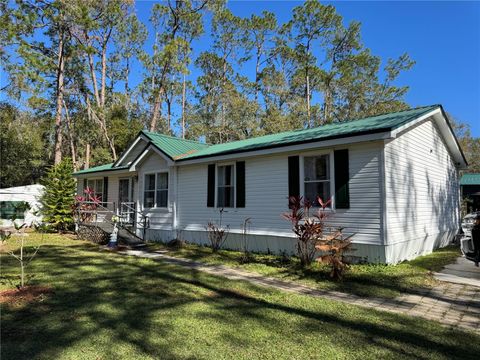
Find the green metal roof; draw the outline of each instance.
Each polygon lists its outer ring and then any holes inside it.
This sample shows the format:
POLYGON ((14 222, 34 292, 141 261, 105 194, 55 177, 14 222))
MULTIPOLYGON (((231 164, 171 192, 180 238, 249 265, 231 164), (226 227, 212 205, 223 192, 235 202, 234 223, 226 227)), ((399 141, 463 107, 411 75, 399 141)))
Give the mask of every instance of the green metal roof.
MULTIPOLYGON (((441 108, 440 104, 410 109, 393 113, 389 113, 361 119, 329 124, 310 129, 295 130, 221 144, 211 145, 143 130, 141 133, 149 139, 151 143, 173 160, 180 161, 251 151, 331 139, 389 131, 400 127, 437 108, 441 108)), ((112 171, 129 168, 128 166, 112 167, 115 163, 111 163, 76 172, 75 175, 105 171, 112 171)))
POLYGON ((362 119, 329 124, 310 129, 304 129, 285 132, 237 141, 209 146, 189 155, 182 157, 182 160, 186 160, 227 154, 275 147, 344 137, 364 134, 381 132, 391 130, 399 127, 437 108, 441 108, 439 104, 425 107, 416 108, 398 112, 379 115, 362 119))
POLYGON ((480 185, 480 173, 472 173, 470 174, 465 174, 461 177, 460 184, 461 185, 480 185))
POLYGON ((114 163, 111 163, 102 165, 94 167, 93 167, 75 172, 74 175, 78 175, 90 173, 108 171, 115 171, 124 169, 128 169, 128 166, 121 166, 113 168, 114 167, 112 167, 114 163))
POLYGON ((208 147, 208 145, 206 144, 191 140, 187 140, 179 138, 156 133, 143 130, 142 132, 145 136, 149 138, 152 143, 168 156, 173 159, 178 159, 208 147))

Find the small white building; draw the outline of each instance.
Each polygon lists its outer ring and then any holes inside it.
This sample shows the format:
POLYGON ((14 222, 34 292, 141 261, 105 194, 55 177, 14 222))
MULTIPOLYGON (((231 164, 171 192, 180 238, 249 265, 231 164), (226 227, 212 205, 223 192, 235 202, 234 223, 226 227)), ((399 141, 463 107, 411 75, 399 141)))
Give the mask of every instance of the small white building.
POLYGON ((435 248, 447 245, 459 230, 459 170, 467 167, 466 161, 442 107, 434 105, 352 121, 330 124, 311 129, 292 131, 216 145, 210 145, 149 132, 143 130, 116 162, 76 172, 79 195, 87 186, 117 210, 128 204, 148 218, 148 226, 137 217, 135 227, 137 234, 149 240, 168 241, 179 236, 190 242, 203 244, 207 242, 206 225, 209 221, 217 221, 223 208, 222 224, 231 226, 226 248, 239 249, 242 245, 242 224, 246 218, 252 218, 248 234, 249 250, 261 252, 294 252, 295 238, 288 223, 280 215, 288 210, 288 197, 295 195, 313 199, 318 195, 325 199, 331 198, 330 221, 334 226, 344 227, 347 234, 354 233, 354 255, 372 262, 395 263, 431 252, 435 248))
POLYGON ((37 214, 40 206, 39 200, 43 193, 44 187, 43 185, 35 184, 31 185, 7 188, 0 189, 0 227, 9 227, 13 226, 12 220, 12 216, 16 215, 17 222, 26 223, 29 227, 34 223, 41 221, 41 216, 37 214), (30 208, 29 210, 23 211, 22 203, 27 202, 30 208))

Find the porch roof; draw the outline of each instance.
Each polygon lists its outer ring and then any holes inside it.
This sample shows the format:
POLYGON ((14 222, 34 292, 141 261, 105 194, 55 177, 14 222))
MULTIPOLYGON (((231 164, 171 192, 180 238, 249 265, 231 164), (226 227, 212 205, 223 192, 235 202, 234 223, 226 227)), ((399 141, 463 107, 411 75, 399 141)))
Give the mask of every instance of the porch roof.
POLYGON ((480 185, 480 173, 471 173, 469 174, 465 174, 461 177, 460 184, 461 185, 480 185))
POLYGON ((98 172, 109 171, 125 170, 129 168, 128 166, 121 166, 113 167, 113 163, 108 163, 110 164, 106 164, 93 167, 86 169, 80 170, 74 173, 74 175, 80 175, 85 174, 98 172))

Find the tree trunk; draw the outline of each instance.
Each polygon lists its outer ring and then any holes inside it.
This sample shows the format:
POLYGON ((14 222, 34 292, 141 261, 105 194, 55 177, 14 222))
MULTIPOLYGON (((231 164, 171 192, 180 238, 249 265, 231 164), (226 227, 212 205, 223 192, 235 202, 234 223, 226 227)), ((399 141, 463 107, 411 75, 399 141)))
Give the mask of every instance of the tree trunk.
MULTIPOLYGON (((93 55, 89 52, 87 56, 88 58, 89 66, 91 79, 95 98, 98 107, 99 105, 100 107, 100 98, 98 88, 97 80, 95 70, 95 66, 93 58, 93 55)), ((89 37, 87 33, 85 33, 85 37, 87 41, 87 43, 90 47, 90 44, 89 37)))
POLYGON ((310 82, 308 73, 307 71, 306 80, 306 95, 307 111, 308 127, 312 127, 311 120, 310 101, 310 82))
POLYGON ((102 114, 102 118, 104 117, 103 115, 104 111, 106 94, 106 80, 107 58, 107 40, 106 42, 104 38, 103 46, 102 44, 101 65, 101 80, 100 101, 100 105, 102 114))
POLYGON ((155 99, 155 100, 152 111, 152 116, 150 124, 150 130, 151 132, 155 132, 157 128, 157 124, 162 108, 162 99, 164 91, 163 87, 161 87, 155 99))
POLYGON ((84 169, 88 169, 89 168, 90 158, 90 143, 87 143, 86 146, 85 152, 85 156, 84 169))
POLYGON ((129 105, 130 102, 129 99, 129 79, 130 65, 129 58, 126 58, 126 62, 125 77, 125 95, 129 105))
POLYGON ((310 86, 309 67, 309 63, 308 65, 309 57, 310 41, 307 42, 306 50, 306 54, 305 73, 306 89, 306 93, 307 115, 307 126, 312 128, 311 124, 311 120, 310 99, 310 86))
POLYGON ((65 108, 66 121, 66 125, 69 138, 70 147, 72 160, 74 171, 77 171, 77 162, 76 149, 74 141, 74 135, 71 121, 66 103, 63 100, 64 110, 65 108))
POLYGON ((186 77, 184 73, 183 77, 182 94, 182 138, 185 139, 185 131, 186 133, 185 124, 185 114, 186 108, 185 110, 186 100, 186 77))
POLYGON ((63 33, 60 33, 59 36, 58 54, 57 67, 57 78, 56 101, 55 130, 54 160, 55 165, 60 163, 62 159, 62 142, 63 138, 62 129, 62 115, 63 103, 64 81, 64 60, 65 62, 64 53, 64 42, 63 33))
POLYGON ((168 129, 171 133, 172 132, 171 119, 171 103, 170 99, 167 98, 166 102, 167 104, 167 123, 168 129))

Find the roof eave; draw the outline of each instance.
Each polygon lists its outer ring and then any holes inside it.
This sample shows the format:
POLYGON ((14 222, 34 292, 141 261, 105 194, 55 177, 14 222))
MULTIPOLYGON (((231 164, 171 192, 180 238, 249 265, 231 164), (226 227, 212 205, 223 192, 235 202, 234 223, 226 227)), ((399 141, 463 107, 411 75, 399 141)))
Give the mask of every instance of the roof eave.
POLYGON ((191 158, 189 157, 176 160, 175 163, 184 165, 215 160, 222 160, 231 158, 235 158, 240 156, 245 157, 255 156, 256 154, 268 151, 268 154, 275 153, 280 153, 301 150, 310 147, 327 147, 336 145, 369 141, 384 140, 391 138, 391 130, 384 128, 382 129, 378 129, 360 132, 356 134, 351 134, 339 136, 339 135, 327 137, 322 139, 311 139, 302 141, 298 141, 285 144, 275 144, 254 149, 244 149, 234 150, 217 154, 208 154, 203 156, 199 156, 191 158))

